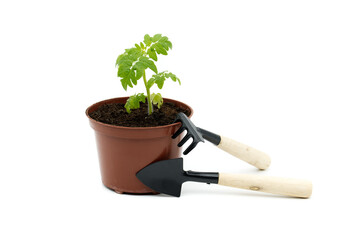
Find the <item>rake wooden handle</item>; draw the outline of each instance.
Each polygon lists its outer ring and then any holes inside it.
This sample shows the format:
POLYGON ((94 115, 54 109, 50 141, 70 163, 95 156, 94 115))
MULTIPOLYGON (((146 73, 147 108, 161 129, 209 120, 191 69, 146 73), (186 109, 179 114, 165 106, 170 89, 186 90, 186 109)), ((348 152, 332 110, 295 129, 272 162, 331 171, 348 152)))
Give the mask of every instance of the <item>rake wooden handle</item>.
POLYGON ((266 154, 260 151, 241 143, 223 136, 219 136, 221 137, 221 141, 220 142, 217 146, 221 149, 238 158, 243 160, 252 165, 262 170, 264 170, 268 168, 271 162, 271 161, 270 157, 266 154))
POLYGON ((307 180, 296 179, 276 177, 256 175, 244 174, 235 174, 219 173, 219 179, 218 184, 220 185, 238 188, 269 193, 277 194, 282 195, 303 198, 309 198, 312 193, 312 183, 307 180))

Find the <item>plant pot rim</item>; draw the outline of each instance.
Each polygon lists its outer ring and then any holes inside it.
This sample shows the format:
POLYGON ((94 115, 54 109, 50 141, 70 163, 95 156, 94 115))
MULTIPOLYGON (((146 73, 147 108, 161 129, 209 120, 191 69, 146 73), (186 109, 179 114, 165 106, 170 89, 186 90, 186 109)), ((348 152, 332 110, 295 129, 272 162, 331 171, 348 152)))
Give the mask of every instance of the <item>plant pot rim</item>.
MULTIPOLYGON (((115 102, 119 100, 126 100, 130 97, 116 97, 118 98, 113 98, 100 101, 93 104, 86 109, 86 115, 92 123, 98 124, 103 126, 105 127, 109 127, 117 129, 136 130, 142 130, 159 129, 168 128, 172 126, 176 126, 182 124, 179 122, 161 126, 149 127, 130 127, 120 126, 109 124, 103 123, 94 119, 90 117, 90 110, 95 107, 95 105, 101 106, 103 104, 115 102)), ((189 119, 193 114, 193 109, 188 105, 182 102, 173 99, 167 98, 163 98, 164 102, 169 102, 178 103, 178 105, 185 105, 188 109, 190 112, 189 119)))

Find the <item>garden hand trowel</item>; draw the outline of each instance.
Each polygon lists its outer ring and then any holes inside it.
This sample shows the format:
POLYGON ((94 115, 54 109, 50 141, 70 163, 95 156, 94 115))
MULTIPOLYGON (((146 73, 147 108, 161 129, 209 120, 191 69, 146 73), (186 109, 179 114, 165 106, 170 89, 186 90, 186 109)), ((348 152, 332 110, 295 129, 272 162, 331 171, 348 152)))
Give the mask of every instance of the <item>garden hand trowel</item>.
POLYGON ((179 142, 178 146, 181 147, 185 142, 191 138, 193 138, 193 142, 189 146, 184 152, 184 155, 188 154, 191 150, 193 150, 199 142, 204 142, 204 139, 216 145, 221 149, 238 158, 243 160, 256 167, 263 170, 268 168, 271 161, 270 157, 266 154, 260 151, 241 143, 223 136, 221 136, 203 129, 195 126, 187 116, 183 113, 178 113, 176 118, 174 122, 181 122, 182 124, 180 128, 176 131, 172 137, 173 139, 177 137, 185 130, 187 130, 187 133, 183 139, 179 142))
POLYGON ((179 197, 181 193, 182 184, 187 181, 219 184, 226 186, 239 188, 288 196, 304 198, 309 198, 312 192, 312 182, 305 180, 255 175, 245 174, 232 174, 212 172, 183 171, 183 158, 175 158, 177 159, 164 160, 153 163, 140 170, 136 175, 141 182, 155 191, 166 194, 179 197))

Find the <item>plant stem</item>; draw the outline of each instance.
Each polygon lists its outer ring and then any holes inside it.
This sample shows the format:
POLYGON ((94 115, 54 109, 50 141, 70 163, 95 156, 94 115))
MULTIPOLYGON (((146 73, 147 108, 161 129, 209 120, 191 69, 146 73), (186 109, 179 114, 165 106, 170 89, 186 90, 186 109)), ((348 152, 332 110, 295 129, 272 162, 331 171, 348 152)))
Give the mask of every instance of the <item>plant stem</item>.
POLYGON ((150 96, 150 88, 147 87, 147 82, 145 73, 145 69, 144 71, 143 78, 147 94, 148 110, 148 115, 152 114, 153 110, 153 108, 150 96))

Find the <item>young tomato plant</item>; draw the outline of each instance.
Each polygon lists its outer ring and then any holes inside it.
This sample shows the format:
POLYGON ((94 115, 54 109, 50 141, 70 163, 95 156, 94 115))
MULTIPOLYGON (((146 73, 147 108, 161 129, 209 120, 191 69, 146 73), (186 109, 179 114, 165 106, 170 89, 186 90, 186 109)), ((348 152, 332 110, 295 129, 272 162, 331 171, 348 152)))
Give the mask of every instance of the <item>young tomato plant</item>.
POLYGON ((140 107, 140 102, 146 103, 145 99, 147 99, 148 107, 148 115, 153 114, 153 105, 156 105, 159 109, 164 102, 160 93, 150 93, 151 88, 155 83, 159 89, 162 89, 165 80, 169 78, 178 83, 181 84, 180 79, 174 74, 168 71, 158 72, 157 68, 154 62, 158 61, 158 55, 167 55, 169 50, 172 49, 172 44, 167 37, 160 34, 156 34, 152 37, 146 34, 143 41, 139 44, 135 44, 135 47, 126 49, 124 53, 118 56, 116 63, 118 70, 117 76, 119 77, 123 87, 127 92, 127 87, 133 87, 133 85, 137 85, 137 81, 142 77, 147 94, 141 93, 130 96, 125 105, 127 112, 130 113, 132 109, 136 109, 140 107), (147 79, 146 74, 147 68, 154 72, 151 78, 147 79))

